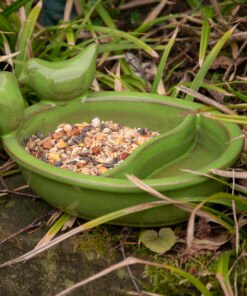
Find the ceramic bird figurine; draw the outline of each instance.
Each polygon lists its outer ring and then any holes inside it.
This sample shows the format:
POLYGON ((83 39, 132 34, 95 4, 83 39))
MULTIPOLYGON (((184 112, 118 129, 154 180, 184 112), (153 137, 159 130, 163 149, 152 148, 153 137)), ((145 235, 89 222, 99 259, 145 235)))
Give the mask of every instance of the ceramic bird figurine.
POLYGON ((90 86, 94 77, 96 68, 97 48, 96 44, 92 44, 87 47, 77 55, 70 59, 59 62, 51 62, 35 58, 29 59, 24 65, 22 73, 20 77, 19 82, 29 86, 33 90, 36 92, 37 96, 43 100, 50 101, 66 101, 84 94, 90 86))

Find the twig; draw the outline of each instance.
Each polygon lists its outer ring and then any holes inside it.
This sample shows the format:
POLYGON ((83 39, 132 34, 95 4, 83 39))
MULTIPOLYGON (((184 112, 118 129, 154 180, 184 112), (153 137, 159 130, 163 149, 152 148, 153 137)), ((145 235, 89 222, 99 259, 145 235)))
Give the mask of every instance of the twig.
POLYGON ((247 171, 234 171, 233 173, 233 170, 227 171, 226 170, 212 169, 211 171, 213 174, 228 178, 246 179, 247 179, 247 171))
POLYGON ((1 240, 0 239, 0 244, 2 244, 16 236, 29 230, 37 227, 41 225, 41 221, 39 220, 41 220, 45 217, 51 214, 49 213, 47 214, 40 216, 42 217, 37 218, 34 220, 29 224, 23 228, 16 232, 11 234, 5 238, 1 240))
POLYGON ((196 98, 202 102, 208 105, 215 107, 219 110, 227 114, 233 115, 236 113, 225 106, 212 99, 208 98, 208 97, 197 92, 184 86, 181 86, 176 88, 179 88, 177 89, 183 92, 196 98))
POLYGON ((39 196, 38 196, 34 194, 19 192, 15 190, 5 189, 4 190, 0 190, 0 196, 9 195, 7 194, 12 194, 20 196, 24 196, 33 198, 34 199, 39 199, 39 196))
MULTIPOLYGON (((132 282, 137 292, 139 293, 141 292, 140 289, 135 280, 131 270, 128 264, 126 267, 129 274, 132 282)), ((123 258, 126 259, 126 256, 124 248, 124 244, 121 240, 121 246, 120 248, 123 258)))

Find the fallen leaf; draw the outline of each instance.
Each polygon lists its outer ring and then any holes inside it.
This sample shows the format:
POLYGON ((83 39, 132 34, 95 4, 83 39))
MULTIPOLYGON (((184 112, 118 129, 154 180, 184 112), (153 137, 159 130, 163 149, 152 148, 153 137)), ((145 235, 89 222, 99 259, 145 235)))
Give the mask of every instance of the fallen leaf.
POLYGON ((202 239, 194 238, 191 243, 189 248, 187 248, 186 253, 189 254, 193 254, 198 253, 203 250, 208 250, 215 251, 221 247, 223 245, 229 241, 229 237, 227 233, 222 233, 216 236, 204 236, 206 237, 202 239))
POLYGON ((175 243, 176 239, 174 232, 169 228, 163 228, 158 232, 154 230, 147 230, 141 231, 140 235, 139 236, 139 243, 143 243, 147 248, 156 253, 162 254, 170 250, 175 243))
POLYGON ((215 70, 219 68, 227 69, 230 65, 232 65, 233 62, 232 59, 226 56, 218 56, 220 57, 216 58, 211 67, 211 69, 215 70))

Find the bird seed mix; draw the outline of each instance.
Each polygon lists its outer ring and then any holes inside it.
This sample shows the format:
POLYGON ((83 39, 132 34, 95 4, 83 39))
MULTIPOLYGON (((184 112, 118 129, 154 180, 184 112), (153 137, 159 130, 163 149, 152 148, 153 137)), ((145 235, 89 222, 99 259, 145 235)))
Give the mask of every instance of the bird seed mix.
POLYGON ((159 135, 159 133, 150 130, 146 128, 132 128, 110 121, 102 121, 96 117, 90 123, 86 122, 71 125, 66 123, 60 124, 54 132, 45 137, 41 132, 37 132, 29 138, 24 139, 26 152, 43 161, 55 166, 65 169, 84 174, 99 176, 123 162, 135 149, 147 141, 159 135))

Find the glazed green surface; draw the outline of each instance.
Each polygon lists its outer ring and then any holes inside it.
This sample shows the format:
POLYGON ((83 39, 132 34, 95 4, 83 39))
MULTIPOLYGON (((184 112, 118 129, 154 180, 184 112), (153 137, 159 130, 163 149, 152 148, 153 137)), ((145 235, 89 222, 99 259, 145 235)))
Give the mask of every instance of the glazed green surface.
MULTIPOLYGON (((184 116, 184 110, 196 110, 200 105, 162 96, 136 93, 124 93, 102 92, 79 98, 65 105, 46 104, 42 103, 26 109, 24 118, 15 135, 11 134, 3 136, 4 147, 9 154, 21 166, 24 177, 33 190, 54 206, 69 213, 89 219, 123 208, 133 205, 154 200, 156 199, 139 189, 126 178, 125 173, 134 174, 145 180, 145 182, 166 195, 175 198, 187 196, 205 196, 224 189, 221 184, 207 178, 181 171, 181 169, 196 169, 202 172, 208 172, 210 168, 225 168, 231 166, 238 158, 241 152, 243 144, 243 139, 232 140, 241 134, 240 129, 235 124, 225 124, 194 115, 184 116), (124 162, 110 172, 108 176, 90 176, 64 170, 50 165, 35 158, 24 151, 23 138, 32 134, 38 130, 46 134, 55 129, 57 125, 63 122, 73 123, 90 120, 96 116, 104 120, 110 119, 132 127, 147 127, 159 131, 161 135, 137 148, 124 162)), ((170 205, 168 205, 124 217, 113 223, 140 226, 158 226, 176 223, 187 218, 188 214, 170 205)))
POLYGON ((0 135, 11 133, 17 129, 23 117, 25 107, 23 98, 21 93, 19 89, 17 81, 13 73, 9 72, 0 72, 0 135))
MULTIPOLYGON (((152 196, 137 187, 127 179, 126 174, 132 174, 138 177, 157 190, 172 198, 207 196, 223 189, 223 184, 205 177, 186 172, 182 169, 196 170, 207 174, 211 168, 228 168, 239 158, 243 145, 243 138, 239 137, 241 132, 237 125, 217 122, 194 114, 186 115, 188 110, 195 110, 202 106, 191 102, 168 97, 151 94, 127 92, 105 92, 86 95, 87 90, 91 84, 94 76, 96 60, 96 45, 91 45, 77 56, 67 61, 58 63, 51 63, 31 58, 26 64, 21 78, 23 82, 31 87, 42 100, 24 111, 24 102, 13 74, 4 72, 0 74, 0 104, 1 108, 0 133, 4 147, 8 154, 18 163, 27 182, 34 191, 55 207, 74 215, 90 219, 127 207, 155 200, 152 196), (24 151, 24 139, 39 131, 46 135, 53 131, 61 123, 76 123, 84 121, 91 121, 94 117, 98 117, 102 120, 110 120, 131 127, 146 127, 161 134, 137 148, 127 159, 104 175, 100 176, 93 176, 81 174, 55 167, 36 158, 24 151)), ((166 205, 123 217, 113 222, 119 224, 139 226, 156 226, 172 224, 182 221, 188 217, 187 213, 171 205, 166 205)))
POLYGON ((68 60, 60 62, 51 62, 42 60, 35 58, 30 59, 24 64, 23 71, 20 78, 20 82, 24 83, 34 90, 39 97, 47 101, 66 101, 77 97, 86 92, 91 85, 94 77, 96 64, 97 53, 97 49, 96 45, 92 44, 85 49, 80 53, 74 57, 68 60))

